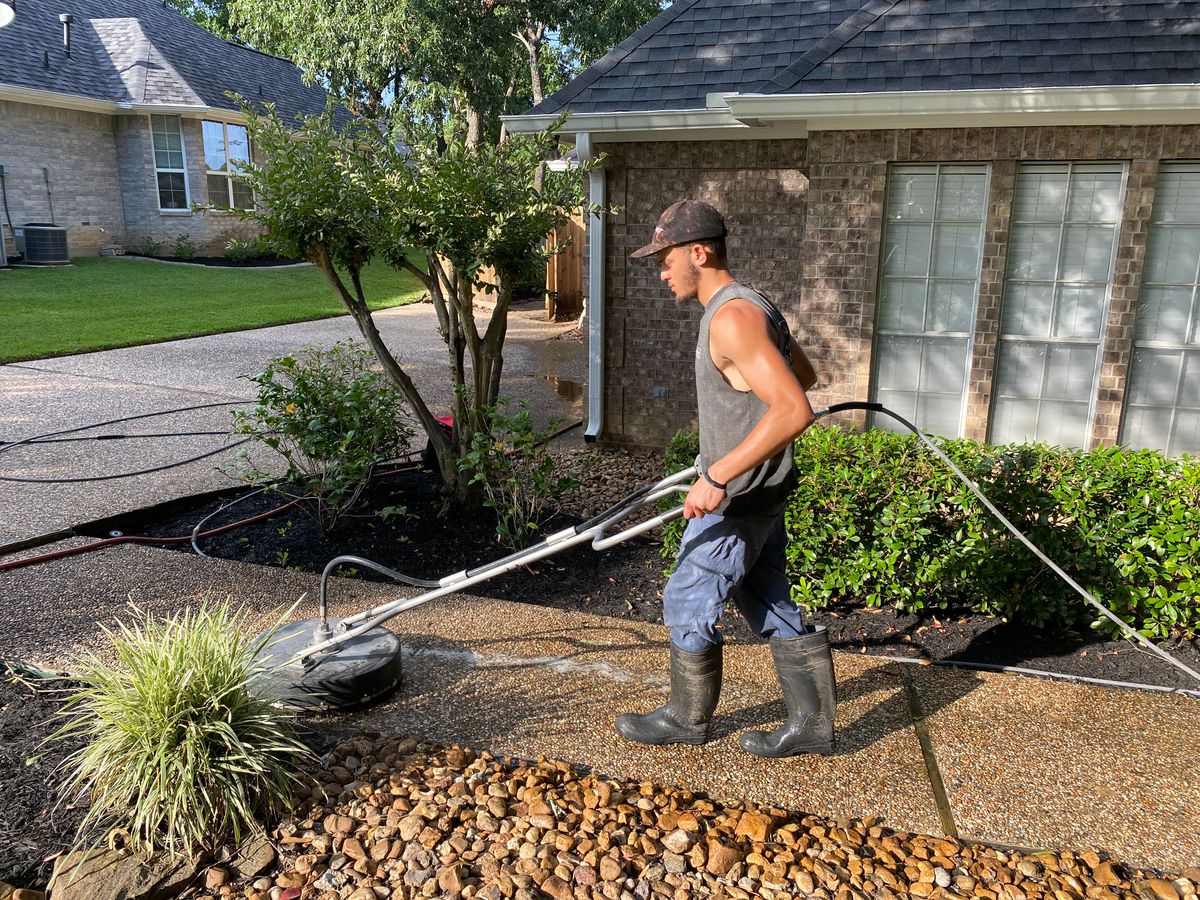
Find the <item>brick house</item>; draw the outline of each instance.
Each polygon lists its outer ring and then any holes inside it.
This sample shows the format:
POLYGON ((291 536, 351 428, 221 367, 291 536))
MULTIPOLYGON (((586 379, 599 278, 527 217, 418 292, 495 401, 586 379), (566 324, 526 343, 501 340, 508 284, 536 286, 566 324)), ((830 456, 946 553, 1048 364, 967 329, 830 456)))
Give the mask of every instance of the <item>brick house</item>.
POLYGON ((733 272, 774 296, 821 373, 813 405, 852 399, 881 401, 934 433, 1003 443, 1035 439, 1077 448, 1119 444, 1200 453, 1200 28, 1200 1, 1043 0, 680 0, 567 86, 508 125, 519 132, 545 127, 565 110, 578 153, 607 155, 590 186, 593 201, 623 206, 621 214, 590 222, 587 272, 590 315, 589 437, 607 442, 659 446, 695 415, 691 355, 699 307, 676 310, 653 265, 627 256, 648 238, 659 210, 684 195, 709 200, 726 214, 733 272))
POLYGON ((293 63, 223 41, 157 0, 20 0, 13 23, 0 30, 0 160, 8 209, 0 211, 5 233, 10 225, 53 221, 66 228, 71 255, 94 255, 103 248, 161 242, 167 252, 180 234, 187 235, 202 253, 221 254, 228 238, 257 234, 257 228, 226 212, 193 213, 192 205, 242 206, 252 201, 248 191, 230 175, 249 151, 244 121, 226 92, 275 103, 283 117, 324 111, 326 96, 321 88, 306 86, 293 63))

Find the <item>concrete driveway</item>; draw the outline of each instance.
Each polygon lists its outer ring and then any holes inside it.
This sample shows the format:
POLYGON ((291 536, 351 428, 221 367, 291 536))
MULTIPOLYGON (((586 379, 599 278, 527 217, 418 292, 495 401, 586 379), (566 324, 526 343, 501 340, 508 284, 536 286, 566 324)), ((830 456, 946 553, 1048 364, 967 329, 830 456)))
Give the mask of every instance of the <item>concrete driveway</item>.
MULTIPOLYGON (((239 483, 219 469, 234 462, 237 450, 228 449, 229 403, 252 399, 255 386, 243 376, 261 371, 269 359, 309 346, 327 347, 343 339, 360 337, 351 318, 344 317, 0 366, 0 441, 8 442, 128 416, 210 404, 218 406, 143 419, 78 433, 77 437, 190 432, 186 435, 42 443, 0 450, 0 475, 39 478, 89 478, 163 465, 217 449, 217 454, 181 467, 129 478, 59 484, 0 483, 0 546, 25 541, 98 518, 239 483)), ((510 311, 502 394, 531 403, 540 422, 556 419, 575 421, 583 415, 582 386, 586 365, 584 345, 573 339, 555 340, 573 328, 572 323, 546 323, 540 302, 515 305, 510 311)), ((418 304, 379 312, 374 316, 385 341, 438 413, 448 412, 451 396, 448 361, 432 305, 418 304)), ((268 450, 254 457, 261 467, 271 459, 268 450)))

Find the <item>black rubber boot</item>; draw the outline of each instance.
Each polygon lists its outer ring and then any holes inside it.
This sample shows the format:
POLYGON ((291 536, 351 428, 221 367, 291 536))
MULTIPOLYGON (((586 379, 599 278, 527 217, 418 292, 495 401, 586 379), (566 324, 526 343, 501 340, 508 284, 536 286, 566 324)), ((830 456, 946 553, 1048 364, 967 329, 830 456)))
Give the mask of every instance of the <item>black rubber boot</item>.
POLYGON ((629 740, 645 744, 704 744, 708 738, 708 728, 719 699, 722 676, 722 646, 716 645, 695 653, 683 651, 672 644, 670 655, 670 699, 665 706, 646 714, 622 714, 617 718, 616 727, 620 734, 629 740))
POLYGON ((752 754, 763 757, 783 757, 807 753, 826 754, 833 750, 836 703, 836 686, 828 635, 825 627, 815 626, 812 632, 795 638, 770 640, 770 646, 789 716, 779 728, 771 732, 749 731, 742 734, 739 741, 743 749, 752 754))

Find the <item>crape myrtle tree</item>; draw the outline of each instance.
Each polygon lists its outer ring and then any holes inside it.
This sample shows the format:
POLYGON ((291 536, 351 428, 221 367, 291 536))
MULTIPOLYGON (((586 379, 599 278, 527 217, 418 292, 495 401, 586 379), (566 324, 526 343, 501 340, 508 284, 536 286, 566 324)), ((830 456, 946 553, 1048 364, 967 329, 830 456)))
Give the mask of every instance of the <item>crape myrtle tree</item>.
POLYGON ((238 36, 259 49, 288 56, 358 117, 356 127, 342 135, 332 127, 333 115, 301 123, 296 135, 272 113, 250 120, 253 139, 264 164, 248 173, 260 204, 256 215, 272 235, 319 266, 389 373, 406 395, 436 450, 444 480, 464 497, 469 479, 457 464, 476 433, 487 429, 488 411, 499 398, 508 305, 518 276, 545 258, 544 237, 583 204, 583 175, 592 163, 565 173, 547 172, 543 161, 555 153, 553 129, 533 138, 504 138, 499 115, 521 111, 636 29, 661 8, 660 0, 613 0, 600 6, 555 0, 341 0, 228 0, 228 23, 238 36), (358 275, 372 257, 414 273, 429 290, 449 352, 455 392, 455 431, 447 440, 406 373, 388 351, 371 319, 358 275), (487 324, 480 328, 472 312, 473 291, 494 290, 497 302, 487 324))
POLYGON ((355 322, 391 380, 400 388, 434 447, 443 481, 461 498, 468 496, 470 478, 458 463, 471 447, 475 434, 489 427, 488 410, 499 402, 507 315, 514 287, 523 271, 548 256, 542 238, 580 208, 589 209, 584 198, 585 175, 591 163, 569 171, 551 171, 543 164, 554 143, 554 127, 538 135, 512 137, 498 145, 469 146, 457 137, 440 149, 402 146, 376 122, 360 120, 343 133, 335 129, 333 112, 300 120, 296 128, 282 120, 271 106, 260 114, 245 106, 250 132, 260 160, 247 165, 242 174, 256 193, 257 209, 240 213, 263 224, 283 251, 305 258, 318 267, 355 322), (408 271, 425 284, 437 313, 440 332, 448 347, 454 391, 454 427, 448 438, 408 373, 386 346, 371 315, 361 278, 362 269, 372 260, 408 271), (495 291, 496 303, 485 325, 476 320, 473 304, 476 289, 495 291), (480 279, 484 268, 491 269, 487 285, 480 279))

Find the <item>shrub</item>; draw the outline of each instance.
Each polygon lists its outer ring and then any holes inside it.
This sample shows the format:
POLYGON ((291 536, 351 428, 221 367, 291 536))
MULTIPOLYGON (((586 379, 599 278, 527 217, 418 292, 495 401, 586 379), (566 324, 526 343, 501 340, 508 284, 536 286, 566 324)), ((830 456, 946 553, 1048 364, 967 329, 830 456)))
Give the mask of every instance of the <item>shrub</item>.
MULTIPOLYGON (((810 429, 794 446, 800 482, 787 508, 789 572, 794 600, 811 610, 843 598, 871 607, 890 605, 907 612, 965 606, 977 612, 1025 621, 1035 626, 1086 623, 1110 635, 1117 630, 1012 536, 917 438, 878 431, 859 433, 821 426, 810 429)), ((1200 631, 1200 459, 1167 460, 1155 452, 1108 448, 1089 452, 1038 445, 991 446, 967 440, 942 441, 942 449, 1030 540, 1118 616, 1151 638, 1200 631)), ((680 469, 686 436, 677 436, 667 456, 680 469)), ((664 553, 677 551, 680 527, 668 533, 664 553)))
MULTIPOLYGON (((283 482, 308 492, 318 501, 318 519, 325 530, 332 530, 340 517, 354 507, 378 465, 399 455, 407 446, 413 432, 408 424, 406 403, 399 389, 374 367, 375 356, 362 345, 346 340, 326 349, 307 348, 295 354, 270 360, 265 370, 251 378, 259 387, 254 409, 234 412, 234 430, 280 453, 289 465, 283 482)), ((260 479, 264 475, 252 467, 242 474, 249 479, 260 479)))
MULTIPOLYGON (((699 435, 697 431, 680 429, 672 438, 665 449, 664 460, 666 475, 674 474, 694 465, 699 453, 699 435)), ((672 559, 676 556, 686 524, 685 520, 678 518, 662 527, 663 539, 661 554, 672 559)), ((682 505, 684 494, 675 494, 659 501, 659 508, 664 512, 682 505)))
POLYGON ((150 257, 157 257, 161 255, 162 249, 162 242, 147 236, 146 237, 135 239, 127 249, 127 254, 150 257))
POLYGON ((173 254, 175 258, 183 260, 189 260, 196 257, 198 249, 192 238, 186 233, 181 232, 175 237, 173 254))
POLYGON ((253 239, 232 238, 226 242, 224 250, 226 258, 235 262, 242 262, 260 256, 258 241, 253 239))
POLYGON ((81 840, 89 840, 113 827, 125 830, 133 850, 147 854, 161 848, 174 856, 210 852, 227 840, 239 841, 246 832, 260 830, 258 818, 282 810, 292 797, 294 767, 311 753, 291 735, 287 716, 271 706, 268 697, 254 696, 249 686, 257 671, 253 659, 262 644, 246 635, 251 622, 240 612, 232 612, 227 601, 162 620, 134 608, 134 622, 103 630, 114 664, 94 652, 84 655, 76 668, 85 687, 70 696, 61 713, 70 719, 50 740, 74 733, 88 742, 64 762, 67 775, 61 790, 68 801, 87 800, 88 807, 80 830, 81 840))
POLYGON ((523 403, 510 415, 510 401, 502 398, 498 405, 485 409, 489 430, 476 432, 466 453, 459 463, 472 485, 479 485, 484 493, 484 505, 494 510, 497 517, 497 533, 500 540, 515 550, 527 546, 545 520, 551 503, 559 499, 564 492, 578 485, 578 480, 570 476, 555 477, 556 462, 546 449, 546 442, 560 423, 550 423, 543 432, 534 430, 528 405, 523 403))

